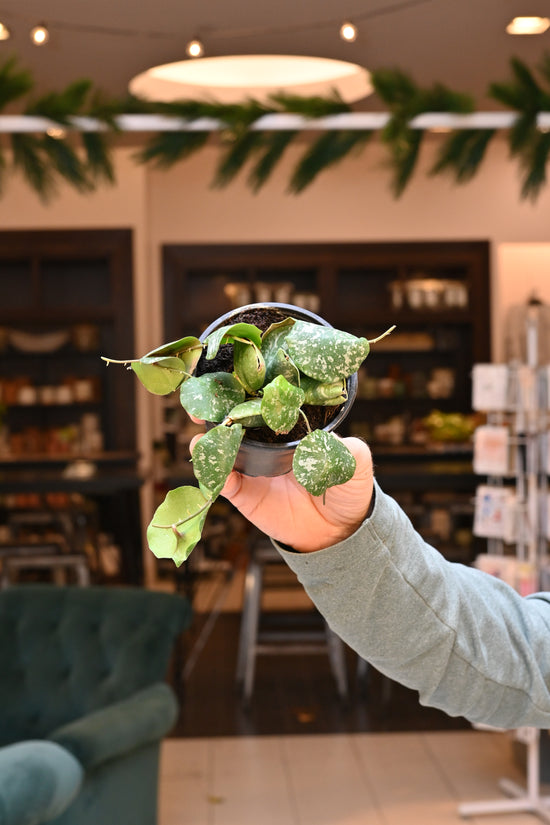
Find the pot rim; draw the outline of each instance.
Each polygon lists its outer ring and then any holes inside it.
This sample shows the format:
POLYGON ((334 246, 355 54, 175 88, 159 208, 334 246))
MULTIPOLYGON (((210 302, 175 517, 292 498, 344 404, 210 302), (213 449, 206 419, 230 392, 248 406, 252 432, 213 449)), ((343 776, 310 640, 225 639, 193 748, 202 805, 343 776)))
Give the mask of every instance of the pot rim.
MULTIPOLYGON (((294 313, 305 316, 304 320, 308 319, 316 322, 323 326, 332 328, 334 326, 321 316, 307 309, 291 304, 276 302, 257 302, 234 308, 215 319, 198 337, 202 343, 209 335, 238 313, 253 309, 280 309, 288 312, 292 317, 294 313)), ((347 416, 356 398, 358 387, 358 376, 356 371, 346 379, 348 394, 348 398, 341 406, 339 411, 330 422, 320 429, 329 432, 335 430, 347 416)), ((302 439, 274 444, 247 438, 245 433, 241 447, 246 443, 246 448, 271 451, 294 450, 302 439)))

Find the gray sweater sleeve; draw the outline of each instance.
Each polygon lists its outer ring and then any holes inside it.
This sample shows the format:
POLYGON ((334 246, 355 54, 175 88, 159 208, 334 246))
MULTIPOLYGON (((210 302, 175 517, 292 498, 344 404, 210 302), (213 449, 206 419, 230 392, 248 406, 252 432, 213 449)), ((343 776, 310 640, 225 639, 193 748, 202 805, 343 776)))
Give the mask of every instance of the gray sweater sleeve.
POLYGON ((374 510, 354 535, 338 544, 313 553, 295 553, 275 544, 335 633, 382 673, 419 692, 420 703, 440 708, 450 714, 504 729, 526 725, 550 729, 550 592, 522 598, 502 581, 470 567, 449 562, 418 535, 397 503, 377 487, 374 510))

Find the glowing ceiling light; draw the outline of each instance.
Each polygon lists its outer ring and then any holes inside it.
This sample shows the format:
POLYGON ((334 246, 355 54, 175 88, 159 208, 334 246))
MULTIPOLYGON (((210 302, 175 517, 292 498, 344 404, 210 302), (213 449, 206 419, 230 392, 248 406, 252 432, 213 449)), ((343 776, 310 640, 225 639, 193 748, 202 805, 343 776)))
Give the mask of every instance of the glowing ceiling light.
POLYGON ((10 29, 4 24, 0 22, 0 41, 7 40, 10 38, 11 34, 10 29))
POLYGON ((200 60, 185 60, 153 67, 132 79, 129 86, 130 91, 134 96, 160 101, 171 101, 188 98, 204 100, 214 100, 220 103, 239 103, 251 98, 269 104, 274 94, 282 93, 306 96, 328 95, 336 91, 344 101, 350 102, 359 100, 371 94, 373 90, 369 72, 359 65, 330 59, 283 55, 229 55, 221 57, 206 57, 200 60))
POLYGON ((202 43, 199 39, 196 38, 190 41, 189 41, 186 47, 186 52, 188 56, 192 58, 196 58, 201 57, 204 53, 204 47, 202 43))
POLYGON ((37 46, 44 45, 49 41, 49 32, 47 28, 44 24, 39 24, 32 29, 30 33, 30 37, 32 42, 37 46))
POLYGON ((357 30, 356 26, 352 23, 348 21, 348 22, 343 23, 340 29, 340 37, 344 40, 348 42, 352 42, 356 40, 357 36, 357 30))
POLYGON ((514 35, 531 35, 544 33, 550 26, 550 19, 546 17, 528 16, 519 16, 514 18, 506 27, 507 33, 514 35))

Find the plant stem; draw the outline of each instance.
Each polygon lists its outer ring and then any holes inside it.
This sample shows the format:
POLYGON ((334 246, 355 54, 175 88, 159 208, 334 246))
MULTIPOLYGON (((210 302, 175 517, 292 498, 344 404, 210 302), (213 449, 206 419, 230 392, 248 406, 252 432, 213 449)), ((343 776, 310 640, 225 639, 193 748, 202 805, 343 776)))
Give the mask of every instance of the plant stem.
POLYGON ((299 412, 302 416, 306 424, 307 429, 310 434, 312 431, 307 417, 303 410, 300 407, 299 412))
POLYGON ((396 327, 396 325, 393 325, 383 333, 374 339, 368 339, 368 343, 371 344, 376 343, 391 333, 396 327))

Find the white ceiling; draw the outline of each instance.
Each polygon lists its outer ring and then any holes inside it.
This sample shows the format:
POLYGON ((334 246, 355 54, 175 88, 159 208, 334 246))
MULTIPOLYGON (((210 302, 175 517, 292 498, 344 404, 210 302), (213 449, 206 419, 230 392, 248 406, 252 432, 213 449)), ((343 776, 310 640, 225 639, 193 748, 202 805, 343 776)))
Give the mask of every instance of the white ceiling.
MULTIPOLYGON (((208 56, 262 53, 312 55, 356 62, 368 68, 401 68, 422 85, 440 82, 455 90, 473 94, 478 110, 499 108, 485 96, 489 82, 508 79, 510 57, 517 56, 535 69, 545 51, 550 51, 550 31, 535 37, 512 37, 505 32, 505 24, 516 14, 550 15, 550 0, 301 0, 274 0, 268 3, 249 0, 49 0, 0 0, 0 19, 13 30, 13 38, 0 44, 0 61, 15 54, 21 66, 32 70, 39 92, 59 90, 72 81, 89 77, 95 86, 116 97, 124 96, 130 78, 152 65, 184 59, 186 42, 197 34, 205 44, 208 56), (46 22, 52 34, 48 45, 40 48, 29 43, 28 30, 38 22, 46 22), (338 25, 346 17, 356 22, 360 33, 356 43, 346 44, 338 36, 338 25)), ((365 108, 382 109, 384 105, 372 98, 365 108)))

